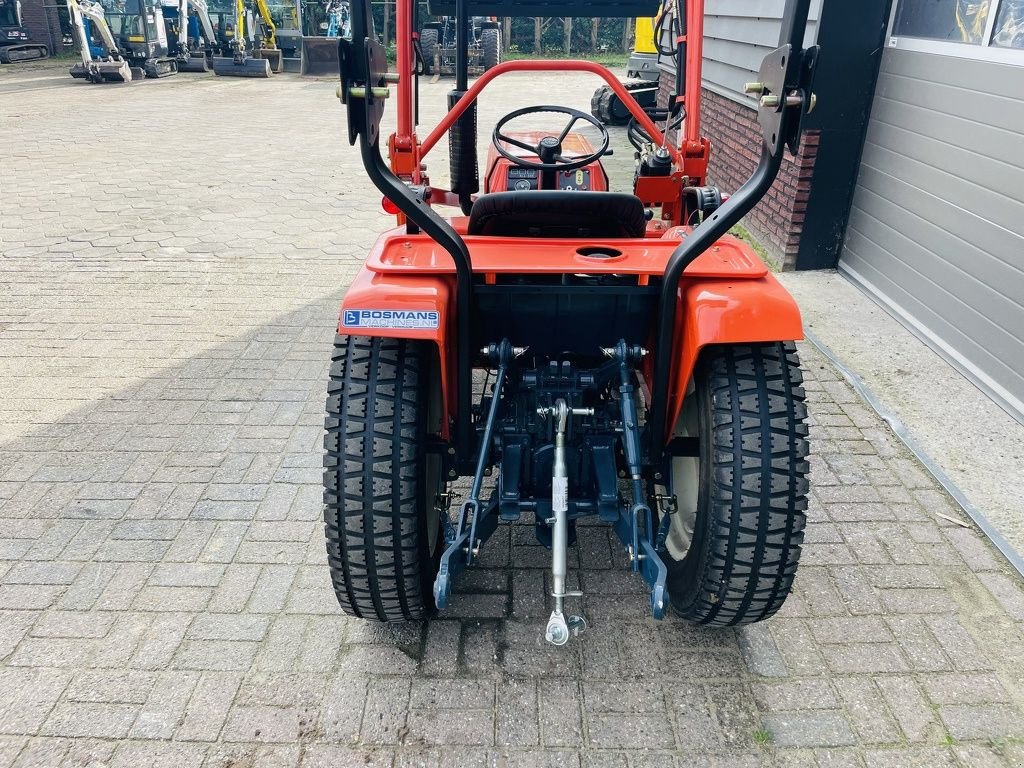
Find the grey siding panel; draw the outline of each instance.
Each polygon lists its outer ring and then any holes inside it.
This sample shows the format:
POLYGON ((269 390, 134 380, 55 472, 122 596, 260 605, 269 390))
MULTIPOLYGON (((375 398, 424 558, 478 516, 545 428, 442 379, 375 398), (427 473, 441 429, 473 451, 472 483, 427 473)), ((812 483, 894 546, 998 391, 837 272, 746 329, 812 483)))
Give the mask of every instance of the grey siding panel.
POLYGON ((890 49, 884 55, 840 268, 856 278, 937 349, 1024 422, 1024 68, 890 49))
MULTIPOLYGON (((763 58, 777 47, 785 0, 707 0, 705 8, 703 84, 712 90, 753 105, 753 99, 744 95, 743 84, 754 80, 763 58)), ((812 45, 816 37, 821 0, 812 0, 805 44, 812 45)))
POLYGON ((879 168, 898 178, 916 174, 920 177, 924 189, 932 190, 932 194, 942 196, 942 190, 951 189, 949 196, 954 200, 969 196, 984 211, 987 219, 998 226, 1011 231, 1019 225, 1020 203, 1015 197, 1024 184, 1024 170, 966 149, 957 152, 951 151, 950 145, 915 133, 906 129, 877 121, 872 123, 868 145, 877 156, 879 168), (971 179, 985 179, 981 183, 971 179))

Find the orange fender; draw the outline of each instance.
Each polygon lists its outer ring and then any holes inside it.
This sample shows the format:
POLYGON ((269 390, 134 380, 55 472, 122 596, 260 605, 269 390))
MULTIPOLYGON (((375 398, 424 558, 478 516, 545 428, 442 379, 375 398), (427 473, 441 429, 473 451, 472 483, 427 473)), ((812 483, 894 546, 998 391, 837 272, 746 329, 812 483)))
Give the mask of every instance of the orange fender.
POLYGON ((382 274, 362 268, 345 295, 339 314, 338 334, 411 339, 430 341, 437 346, 443 398, 446 408, 445 417, 442 421, 442 438, 449 439, 449 416, 455 409, 455 388, 452 368, 455 350, 449 349, 448 338, 454 338, 454 316, 452 296, 455 276, 441 275, 422 275, 382 274))
POLYGON ((683 282, 680 287, 675 329, 674 367, 669 401, 666 439, 670 436, 681 412, 686 391, 701 351, 706 346, 720 344, 744 344, 801 340, 803 336, 801 315, 794 299, 770 273, 766 273, 762 278, 737 280, 705 279, 683 282))

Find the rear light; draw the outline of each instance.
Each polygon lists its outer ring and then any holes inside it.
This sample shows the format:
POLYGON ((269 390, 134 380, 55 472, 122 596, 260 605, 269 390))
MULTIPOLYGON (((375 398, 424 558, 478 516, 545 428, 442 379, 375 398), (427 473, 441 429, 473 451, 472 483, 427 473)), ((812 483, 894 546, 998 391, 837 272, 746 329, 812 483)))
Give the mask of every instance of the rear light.
POLYGON ((385 196, 382 200, 382 207, 385 212, 391 215, 397 215, 401 213, 400 208, 391 200, 385 196))

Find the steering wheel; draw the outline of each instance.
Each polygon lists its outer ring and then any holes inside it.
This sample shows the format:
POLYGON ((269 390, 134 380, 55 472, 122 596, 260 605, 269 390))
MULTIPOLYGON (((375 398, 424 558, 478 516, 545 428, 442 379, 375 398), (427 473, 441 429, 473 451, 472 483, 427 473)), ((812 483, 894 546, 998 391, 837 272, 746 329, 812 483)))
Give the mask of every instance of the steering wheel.
POLYGON ((495 127, 492 137, 493 144, 500 154, 520 167, 548 172, 576 170, 595 162, 609 150, 610 137, 607 129, 600 121, 591 115, 575 109, 559 106, 543 105, 523 108, 512 112, 503 117, 495 127), (505 135, 502 130, 509 122, 522 116, 540 113, 555 113, 567 115, 570 119, 568 123, 558 136, 545 136, 535 147, 520 140, 505 135), (602 141, 601 146, 589 155, 567 157, 563 155, 562 143, 579 120, 586 122, 600 130, 602 141), (504 147, 503 142, 536 155, 540 162, 522 158, 512 153, 504 147))

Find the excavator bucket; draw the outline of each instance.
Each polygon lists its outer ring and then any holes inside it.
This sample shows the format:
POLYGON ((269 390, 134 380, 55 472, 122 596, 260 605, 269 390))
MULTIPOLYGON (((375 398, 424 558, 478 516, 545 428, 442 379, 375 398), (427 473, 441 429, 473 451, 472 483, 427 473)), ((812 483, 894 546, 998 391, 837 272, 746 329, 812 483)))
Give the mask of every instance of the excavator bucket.
POLYGON ((211 71, 210 61, 202 51, 191 52, 189 57, 178 61, 178 71, 192 73, 206 73, 211 71))
POLYGON ((70 73, 73 78, 88 79, 95 83, 104 82, 132 82, 133 78, 133 71, 126 61, 95 62, 91 71, 82 64, 77 64, 70 69, 70 73))
POLYGON ((267 78, 271 77, 271 63, 267 59, 247 57, 243 60, 237 60, 231 57, 214 57, 212 60, 213 70, 216 75, 224 76, 267 78))
POLYGON ((328 76, 337 78, 339 74, 339 51, 338 38, 310 36, 304 36, 302 40, 302 74, 313 76, 328 76))
POLYGON ((283 52, 279 49, 260 48, 254 51, 254 55, 269 62, 272 73, 279 73, 283 71, 283 52))

